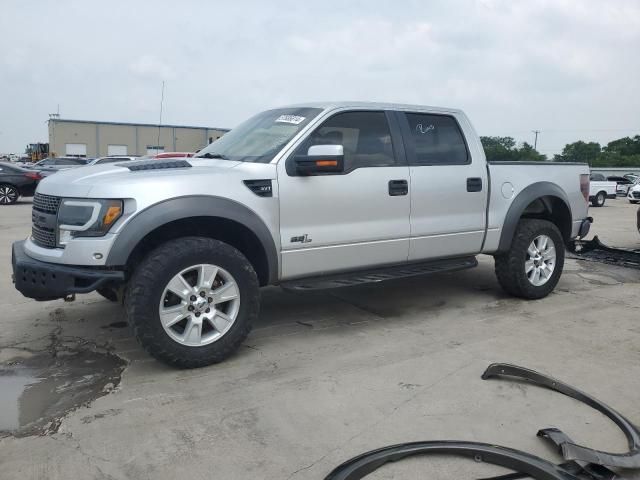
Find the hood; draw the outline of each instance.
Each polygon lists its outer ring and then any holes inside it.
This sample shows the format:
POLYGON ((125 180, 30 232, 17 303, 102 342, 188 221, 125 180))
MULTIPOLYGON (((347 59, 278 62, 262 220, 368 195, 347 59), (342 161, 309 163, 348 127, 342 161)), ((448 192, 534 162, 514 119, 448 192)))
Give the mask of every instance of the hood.
POLYGON ((233 177, 252 178, 275 178, 275 165, 263 164, 243 164, 243 162, 214 159, 175 158, 167 159, 134 161, 82 167, 58 172, 42 180, 38 187, 38 192, 56 196, 106 198, 135 198, 143 195, 167 198, 189 194, 211 194, 214 186, 220 188, 233 177))

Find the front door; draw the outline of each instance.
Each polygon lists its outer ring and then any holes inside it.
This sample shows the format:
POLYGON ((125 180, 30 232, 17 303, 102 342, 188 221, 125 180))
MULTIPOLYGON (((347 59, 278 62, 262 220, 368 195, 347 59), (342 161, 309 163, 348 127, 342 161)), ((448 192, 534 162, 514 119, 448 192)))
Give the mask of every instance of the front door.
POLYGON ((406 112, 397 114, 405 142, 410 172, 411 208, 411 235, 409 261, 451 257, 480 253, 486 226, 487 176, 484 158, 472 157, 457 119, 454 115, 406 112))
POLYGON ((409 172, 400 143, 400 135, 395 123, 392 135, 388 119, 389 114, 382 111, 350 111, 335 114, 326 120, 285 160, 278 163, 278 178, 282 255, 282 279, 310 276, 382 265, 406 262, 409 248, 409 220, 410 198, 408 190, 409 172), (310 146, 320 144, 343 145, 345 172, 312 176, 298 176, 292 166, 295 154, 306 154, 310 146))

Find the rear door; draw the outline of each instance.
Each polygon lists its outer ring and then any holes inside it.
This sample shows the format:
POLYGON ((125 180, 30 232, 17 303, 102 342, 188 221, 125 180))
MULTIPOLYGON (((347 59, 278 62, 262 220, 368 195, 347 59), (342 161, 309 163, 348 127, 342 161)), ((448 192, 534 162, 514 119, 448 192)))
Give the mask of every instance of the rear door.
POLYGON ((410 216, 411 232, 409 261, 450 257, 480 252, 485 232, 486 218, 487 184, 486 165, 483 158, 472 158, 459 121, 454 114, 410 112, 398 112, 397 116, 402 130, 410 172, 411 212, 410 216))
POLYGON ((322 122, 285 161, 278 162, 278 185, 280 201, 280 222, 282 253, 282 278, 291 278, 366 268, 379 265, 403 263, 407 261, 409 242, 409 174, 398 126, 392 114, 382 111, 346 111, 335 114, 322 122), (345 172, 312 176, 298 176, 292 159, 298 154, 306 154, 310 146, 321 144, 342 145, 344 149, 345 172))

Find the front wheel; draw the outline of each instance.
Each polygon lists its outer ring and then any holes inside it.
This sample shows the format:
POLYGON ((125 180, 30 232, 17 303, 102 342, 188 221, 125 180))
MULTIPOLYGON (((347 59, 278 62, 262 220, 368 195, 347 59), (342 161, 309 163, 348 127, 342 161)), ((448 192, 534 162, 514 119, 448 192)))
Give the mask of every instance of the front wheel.
POLYGON ((19 197, 19 193, 16 187, 12 185, 6 184, 0 184, 0 205, 10 205, 16 203, 19 197))
POLYGON ((139 342, 154 357, 168 364, 183 368, 196 368, 223 361, 233 353, 247 336, 259 310, 259 289, 257 276, 251 264, 237 249, 223 242, 203 237, 185 237, 169 241, 150 253, 136 269, 128 285, 125 300, 128 319, 139 342))
POLYGON ((518 225, 509 251, 495 256, 495 270, 497 278, 502 288, 511 295, 527 299, 539 299, 545 297, 554 289, 558 282, 562 272, 564 261, 564 243, 558 228, 552 223, 546 220, 530 219, 521 219, 518 225))
POLYGON ((593 198, 592 202, 592 206, 597 207, 602 207, 604 206, 606 197, 604 192, 600 192, 593 198))
POLYGON ((629 203, 634 204, 638 204, 640 201, 636 200, 629 200, 629 203))

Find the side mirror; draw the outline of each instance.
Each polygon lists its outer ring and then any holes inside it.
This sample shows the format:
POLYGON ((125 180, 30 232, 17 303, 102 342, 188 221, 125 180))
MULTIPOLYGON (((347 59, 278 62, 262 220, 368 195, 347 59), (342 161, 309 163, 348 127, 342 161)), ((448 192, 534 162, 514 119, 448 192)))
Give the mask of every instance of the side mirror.
POLYGON ((342 145, 314 145, 309 148, 306 156, 296 156, 294 160, 297 174, 303 176, 316 175, 324 173, 339 173, 344 171, 344 149, 342 145))

